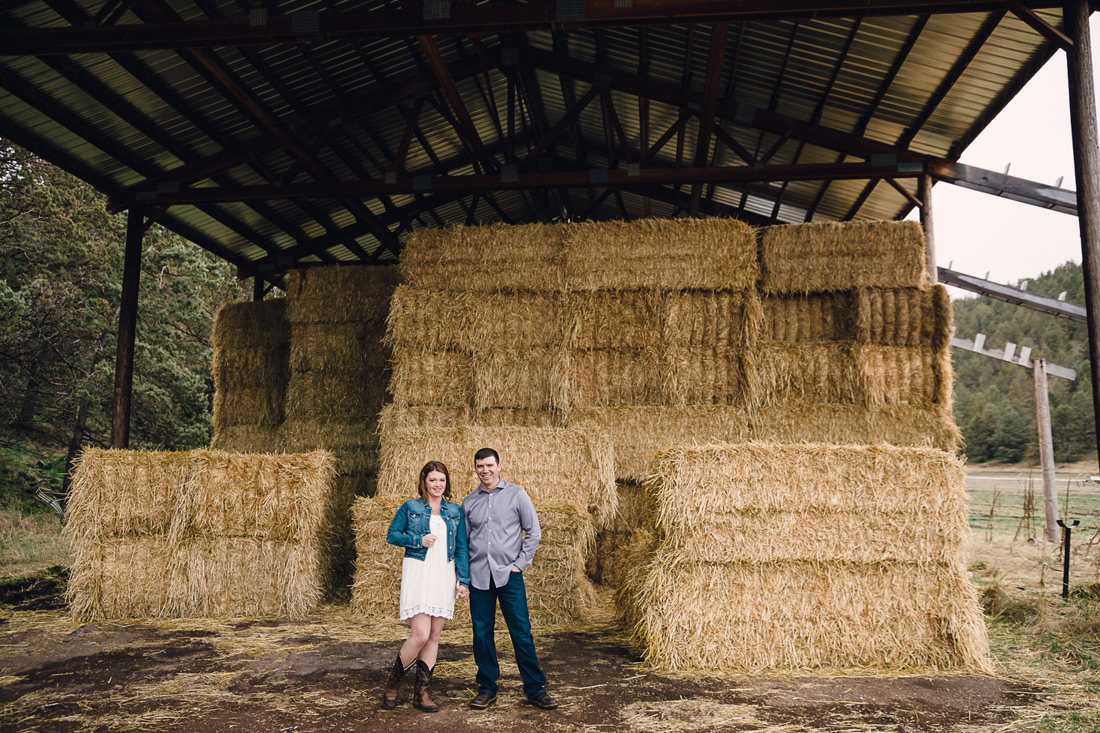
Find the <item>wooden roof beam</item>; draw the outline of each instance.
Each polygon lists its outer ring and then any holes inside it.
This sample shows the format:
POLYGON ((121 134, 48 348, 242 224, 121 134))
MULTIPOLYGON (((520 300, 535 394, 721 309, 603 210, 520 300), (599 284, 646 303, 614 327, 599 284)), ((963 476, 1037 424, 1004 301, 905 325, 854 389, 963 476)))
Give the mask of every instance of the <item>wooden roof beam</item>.
MULTIPOLYGON (((724 60, 728 30, 728 23, 719 23, 712 28, 701 112, 699 118, 699 130, 694 163, 698 167, 706 164, 711 142, 711 137, 715 120, 714 114, 717 101, 719 84, 724 60)), ((693 183, 691 191, 691 199, 689 210, 690 216, 698 216, 702 189, 702 183, 693 183)))

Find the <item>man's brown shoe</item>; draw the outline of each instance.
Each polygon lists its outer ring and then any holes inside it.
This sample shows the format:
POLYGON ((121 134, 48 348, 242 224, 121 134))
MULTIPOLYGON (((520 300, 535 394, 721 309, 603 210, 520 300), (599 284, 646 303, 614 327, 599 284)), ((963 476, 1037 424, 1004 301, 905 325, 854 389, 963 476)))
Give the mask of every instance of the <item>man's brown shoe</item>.
POLYGON ((556 709, 560 704, 545 691, 529 699, 529 702, 539 708, 546 710, 556 709))
POLYGON ((485 692, 479 692, 477 696, 470 701, 469 706, 470 708, 478 710, 485 710, 496 702, 496 696, 485 692))

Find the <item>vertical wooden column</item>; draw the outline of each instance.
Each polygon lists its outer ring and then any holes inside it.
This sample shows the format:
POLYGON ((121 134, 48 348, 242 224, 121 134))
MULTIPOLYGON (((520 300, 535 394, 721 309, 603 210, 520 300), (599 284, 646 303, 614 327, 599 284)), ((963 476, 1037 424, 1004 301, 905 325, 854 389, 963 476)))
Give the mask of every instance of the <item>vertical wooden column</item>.
POLYGON ((145 230, 144 208, 136 206, 129 210, 127 223, 122 290, 119 314, 119 321, 111 432, 111 448, 127 448, 129 443, 133 370, 141 260, 142 241, 145 230))
POLYGON ((253 301, 258 302, 264 299, 265 284, 264 280, 259 274, 254 277, 253 301))
POLYGON ((1034 359, 1033 364, 1037 410, 1038 439, 1040 452, 1040 460, 1043 488, 1045 519, 1045 538, 1048 543, 1057 544, 1060 538, 1058 523, 1059 518, 1055 480, 1055 469, 1053 453, 1048 384, 1045 359, 1034 359))
POLYGON ((925 174, 920 177, 920 199, 921 203, 920 212, 920 220, 924 230, 926 241, 926 266, 931 283, 938 283, 938 271, 936 261, 936 256, 933 217, 932 194, 932 176, 925 174))
POLYGON ((1094 416, 1100 427, 1100 177, 1100 151, 1098 145, 1097 120, 1089 23, 1090 8, 1088 0, 1067 0, 1064 9, 1065 28, 1074 45, 1067 50, 1070 116, 1075 168, 1079 225, 1082 243, 1082 255, 1089 342, 1090 372, 1093 388, 1094 416))

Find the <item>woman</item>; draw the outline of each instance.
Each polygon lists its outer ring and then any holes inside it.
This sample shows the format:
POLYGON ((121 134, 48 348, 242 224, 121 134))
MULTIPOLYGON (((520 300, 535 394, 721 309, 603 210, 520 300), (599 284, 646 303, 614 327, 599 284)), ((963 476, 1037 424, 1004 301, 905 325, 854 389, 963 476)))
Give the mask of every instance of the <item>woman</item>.
POLYGON ((420 471, 418 488, 419 498, 410 499, 399 508, 389 528, 387 542, 405 548, 402 572, 400 619, 410 621, 410 635, 399 651, 382 697, 383 708, 392 709, 396 706, 399 685, 409 667, 416 663, 414 706, 425 712, 435 712, 439 709, 429 697, 429 687, 437 655, 440 634, 446 620, 453 617, 455 598, 463 599, 469 596, 469 566, 465 520, 461 505, 450 501, 451 491, 448 468, 439 461, 428 461, 420 471))

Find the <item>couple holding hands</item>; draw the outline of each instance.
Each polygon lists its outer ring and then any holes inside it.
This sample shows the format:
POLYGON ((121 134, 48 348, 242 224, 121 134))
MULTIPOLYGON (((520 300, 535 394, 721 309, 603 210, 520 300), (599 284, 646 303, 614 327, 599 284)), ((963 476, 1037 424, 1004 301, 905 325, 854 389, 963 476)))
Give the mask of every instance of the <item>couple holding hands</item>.
POLYGON ((401 505, 389 527, 387 542, 404 548, 399 618, 410 622, 410 635, 400 649, 381 699, 384 709, 395 708, 400 683, 410 668, 416 666, 413 705, 425 712, 439 711, 428 693, 445 620, 453 618, 455 599, 469 598, 479 693, 468 703, 472 709, 485 709, 496 702, 499 671, 494 635, 497 602, 509 630, 527 701, 542 709, 555 709, 559 704, 545 691, 546 679, 539 666, 530 625, 523 571, 531 563, 541 535, 537 514, 525 490, 500 478, 500 457, 493 448, 483 448, 474 454, 474 468, 480 484, 460 505, 451 501, 450 473, 443 463, 431 460, 419 471, 418 496, 401 505))

